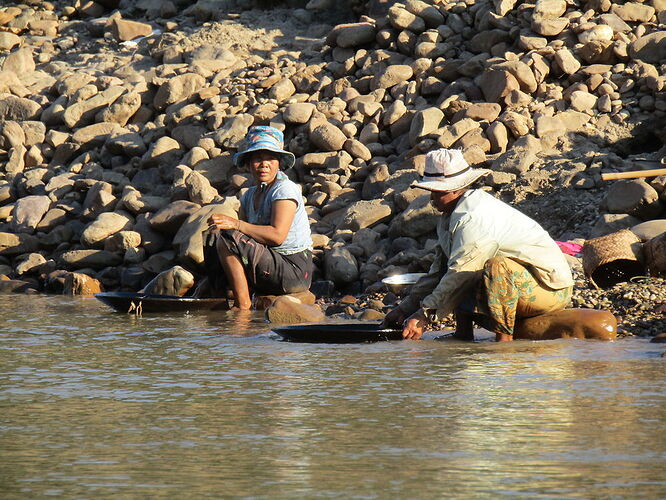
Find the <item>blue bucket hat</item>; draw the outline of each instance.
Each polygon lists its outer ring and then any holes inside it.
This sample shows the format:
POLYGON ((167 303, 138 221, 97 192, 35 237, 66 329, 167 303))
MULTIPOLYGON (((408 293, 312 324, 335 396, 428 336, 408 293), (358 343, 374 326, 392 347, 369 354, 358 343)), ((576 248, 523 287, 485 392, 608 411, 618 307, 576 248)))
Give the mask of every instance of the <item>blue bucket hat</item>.
POLYGON ((244 140, 244 148, 233 156, 233 164, 237 166, 241 165, 245 160, 245 155, 257 151, 263 150, 276 153, 280 156, 281 162, 281 166, 285 169, 291 168, 295 162, 295 158, 294 154, 283 149, 283 142, 284 144, 283 133, 279 130, 270 126, 255 126, 250 128, 244 140))

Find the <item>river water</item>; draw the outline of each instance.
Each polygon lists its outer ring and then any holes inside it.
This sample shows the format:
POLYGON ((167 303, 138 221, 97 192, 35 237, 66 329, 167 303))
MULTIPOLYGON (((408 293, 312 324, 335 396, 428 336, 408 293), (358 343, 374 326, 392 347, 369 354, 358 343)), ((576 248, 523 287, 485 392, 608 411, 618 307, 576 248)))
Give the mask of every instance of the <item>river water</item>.
POLYGON ((230 312, 137 316, 115 313, 94 299, 0 295, 0 498, 333 498, 666 498, 666 422, 665 347, 637 338, 613 342, 569 341, 494 343, 488 340, 473 343, 433 340, 336 345, 285 343, 271 332, 259 313, 237 324, 230 312))

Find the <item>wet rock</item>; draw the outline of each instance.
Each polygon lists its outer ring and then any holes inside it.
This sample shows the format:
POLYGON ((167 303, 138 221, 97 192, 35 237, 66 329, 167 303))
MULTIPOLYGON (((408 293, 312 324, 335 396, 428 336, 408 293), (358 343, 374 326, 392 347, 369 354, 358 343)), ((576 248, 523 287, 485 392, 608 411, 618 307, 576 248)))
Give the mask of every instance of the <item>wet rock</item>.
POLYGON ((82 273, 70 272, 65 277, 64 281, 63 294, 75 296, 93 296, 93 295, 104 291, 101 282, 94 278, 82 273))
POLYGON ((523 318, 516 322, 516 327, 514 331, 514 339, 545 340, 559 338, 573 338, 603 340, 612 340, 616 338, 617 330, 617 320, 613 314, 608 311, 588 309, 566 309, 529 318, 523 318))
POLYGON ((144 287, 144 293, 148 294, 177 296, 182 297, 194 286, 195 282, 194 275, 180 266, 175 266, 160 273, 144 287))
POLYGON ((296 300, 303 304, 314 305, 316 301, 315 295, 307 289, 306 291, 298 292, 282 295, 255 295, 253 299, 253 308, 257 310, 265 310, 275 303, 278 298, 287 296, 296 300))
POLYGON ((305 304, 299 300, 289 295, 278 297, 272 305, 266 309, 266 319, 270 322, 276 324, 313 323, 324 321, 325 316, 321 309, 315 305, 305 304))
POLYGON ((26 281, 18 280, 0 280, 0 294, 16 293, 33 294, 38 292, 34 284, 26 281))

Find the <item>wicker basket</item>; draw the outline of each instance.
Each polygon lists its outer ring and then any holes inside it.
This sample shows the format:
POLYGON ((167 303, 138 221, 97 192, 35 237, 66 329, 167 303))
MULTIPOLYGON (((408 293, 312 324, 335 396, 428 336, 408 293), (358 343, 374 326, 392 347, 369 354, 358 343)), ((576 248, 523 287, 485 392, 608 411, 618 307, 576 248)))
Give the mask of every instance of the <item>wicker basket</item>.
POLYGON ((643 275, 645 272, 642 260, 641 240, 631 231, 624 229, 614 233, 586 241, 583 247, 583 267, 585 274, 596 287, 608 288, 618 283, 629 281, 632 277, 643 275))
POLYGON ((654 237, 646 242, 643 247, 646 261, 646 266, 652 276, 661 276, 666 275, 666 232, 654 237))

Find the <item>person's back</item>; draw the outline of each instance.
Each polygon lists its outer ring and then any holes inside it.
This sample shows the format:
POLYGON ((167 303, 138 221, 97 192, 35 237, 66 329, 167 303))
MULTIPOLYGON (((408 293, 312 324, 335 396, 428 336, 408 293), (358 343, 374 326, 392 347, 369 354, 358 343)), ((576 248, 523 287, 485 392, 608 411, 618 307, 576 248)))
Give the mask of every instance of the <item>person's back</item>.
MULTIPOLYGON (((526 215, 482 190, 474 189, 465 193, 448 220, 444 219, 442 223, 447 226, 437 230, 448 230, 452 236, 451 247, 458 248, 473 245, 477 247, 487 246, 494 249, 494 256, 505 256, 529 265, 535 269, 539 278, 547 285, 554 288, 560 288, 573 285, 570 268, 563 254, 553 239, 538 223, 526 215)), ((450 249, 444 248, 445 253, 449 254, 450 249)))

